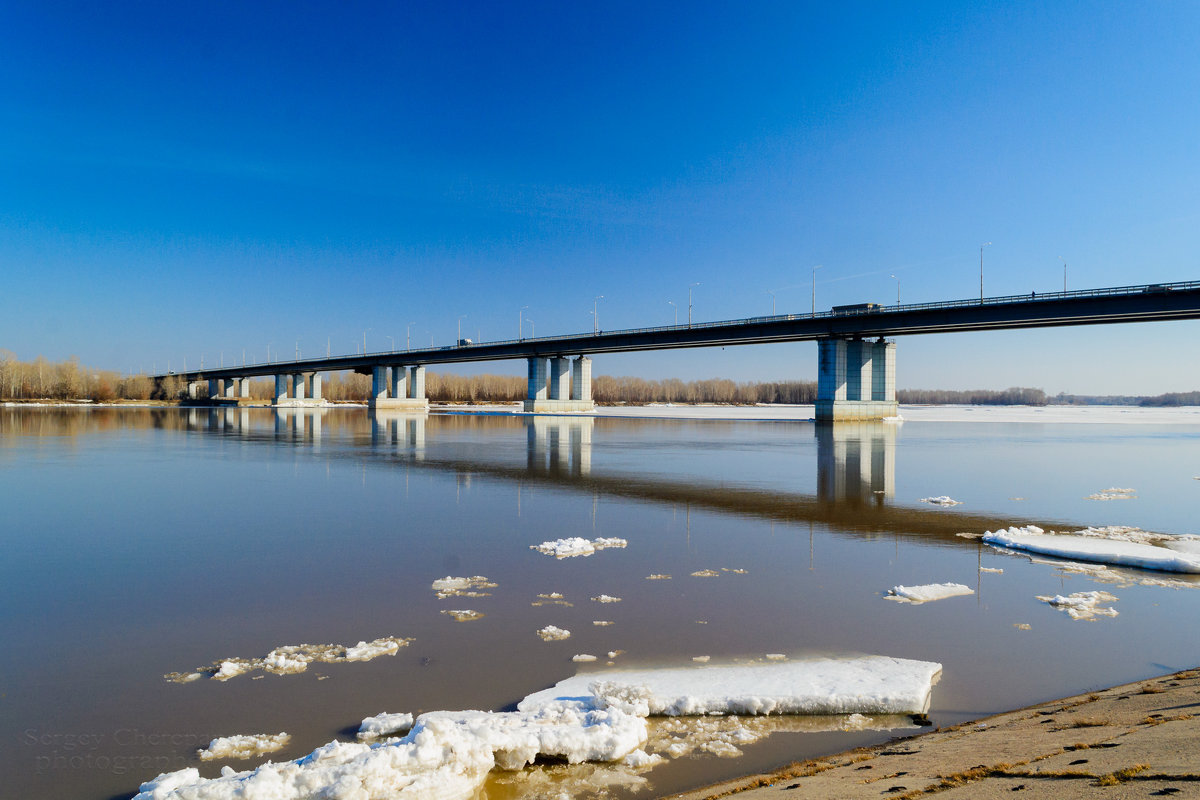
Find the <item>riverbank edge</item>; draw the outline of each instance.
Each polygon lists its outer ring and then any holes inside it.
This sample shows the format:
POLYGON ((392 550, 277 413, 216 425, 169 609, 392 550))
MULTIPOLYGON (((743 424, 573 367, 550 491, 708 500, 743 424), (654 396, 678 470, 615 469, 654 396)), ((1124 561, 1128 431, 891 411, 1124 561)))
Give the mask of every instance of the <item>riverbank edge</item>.
POLYGON ((734 796, 740 800, 783 800, 886 798, 911 800, 937 794, 940 800, 1011 797, 1069 800, 1113 796, 1111 787, 1136 783, 1139 794, 1200 796, 1200 667, 1149 679, 1047 702, 916 735, 895 738, 886 743, 794 763, 779 770, 740 778, 684 793, 661 796, 673 800, 711 800, 734 796))

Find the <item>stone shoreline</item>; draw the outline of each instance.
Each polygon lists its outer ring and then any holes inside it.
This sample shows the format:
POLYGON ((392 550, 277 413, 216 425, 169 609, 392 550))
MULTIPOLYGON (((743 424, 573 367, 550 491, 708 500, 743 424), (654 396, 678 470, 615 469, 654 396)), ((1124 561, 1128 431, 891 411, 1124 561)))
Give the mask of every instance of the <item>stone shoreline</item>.
POLYGON ((670 796, 676 800, 713 800, 729 796, 744 800, 874 799, 911 800, 937 795, 940 800, 989 800, 995 798, 1051 798, 1061 800, 1163 796, 1200 799, 1200 668, 1030 707, 865 748, 797 763, 777 772, 740 779, 696 791, 670 796))

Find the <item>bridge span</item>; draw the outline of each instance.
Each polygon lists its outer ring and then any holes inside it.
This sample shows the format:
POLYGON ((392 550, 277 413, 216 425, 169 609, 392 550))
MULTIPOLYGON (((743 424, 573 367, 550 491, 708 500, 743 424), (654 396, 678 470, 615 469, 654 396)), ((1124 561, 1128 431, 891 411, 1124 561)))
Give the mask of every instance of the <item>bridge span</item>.
POLYGON ((218 403, 246 404, 249 396, 249 377, 275 377, 275 406, 321 404, 321 372, 348 370, 372 376, 371 408, 428 408, 423 379, 426 365, 526 358, 529 367, 525 411, 551 413, 594 409, 591 392, 591 355, 607 353, 817 340, 819 351, 817 418, 821 420, 877 419, 895 415, 895 342, 887 337, 920 334, 1200 319, 1200 281, 902 305, 857 304, 809 314, 783 314, 743 319, 387 351, 205 369, 153 376, 158 382, 172 376, 187 383, 189 397, 198 398, 206 380, 209 397, 218 403))

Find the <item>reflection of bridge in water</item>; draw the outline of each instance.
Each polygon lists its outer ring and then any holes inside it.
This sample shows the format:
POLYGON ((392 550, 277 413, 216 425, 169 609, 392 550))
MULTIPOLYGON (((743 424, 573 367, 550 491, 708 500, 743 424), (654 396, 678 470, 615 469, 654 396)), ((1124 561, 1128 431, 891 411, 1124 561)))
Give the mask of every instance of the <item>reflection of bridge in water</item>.
MULTIPOLYGON (((867 536, 888 535, 958 545, 975 544, 957 535, 1030 522, 1057 527, 1045 519, 1024 521, 943 509, 894 505, 896 452, 901 429, 892 423, 830 424, 794 423, 793 429, 808 428, 816 441, 816 491, 792 491, 726 483, 680 474, 675 476, 606 468, 605 443, 615 437, 661 421, 565 416, 529 416, 377 412, 368 418, 327 409, 274 409, 218 408, 187 410, 189 427, 245 438, 293 442, 321 448, 325 457, 362 457, 361 443, 369 442, 375 455, 391 461, 465 476, 544 485, 600 497, 607 496, 714 512, 761 518, 787 524, 819 524, 841 532, 867 536), (274 425, 264 424, 264 413, 272 416, 274 425)), ((699 426, 762 424, 750 422, 693 421, 680 424, 699 426)))

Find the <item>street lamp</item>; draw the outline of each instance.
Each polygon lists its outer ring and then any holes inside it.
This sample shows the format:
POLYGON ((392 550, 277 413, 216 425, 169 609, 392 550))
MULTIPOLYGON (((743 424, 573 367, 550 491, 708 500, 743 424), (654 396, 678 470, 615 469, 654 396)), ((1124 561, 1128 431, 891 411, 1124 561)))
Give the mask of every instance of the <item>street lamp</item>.
POLYGON ((457 341, 461 342, 462 339, 461 334, 461 320, 469 315, 464 314, 459 316, 457 320, 457 333, 458 331, 457 341))
POLYGON ((815 317, 815 297, 816 275, 816 270, 822 267, 824 265, 814 265, 812 268, 812 313, 815 317))
POLYGON ((691 327, 692 323, 692 312, 693 308, 692 297, 692 288, 701 285, 700 283, 694 283, 689 285, 689 292, 688 315, 688 326, 691 327))
POLYGON ((411 349, 411 325, 416 323, 410 321, 406 326, 406 351, 411 349))
POLYGON ((1063 262, 1063 288, 1064 294, 1067 290, 1067 263, 1064 257, 1060 255, 1059 257, 1063 262))
POLYGON ((668 304, 672 305, 674 309, 674 325, 678 326, 678 309, 677 304, 673 301, 667 300, 668 304))
POLYGON ((993 243, 989 242, 981 245, 980 248, 980 300, 982 304, 984 298, 983 279, 983 252, 985 247, 990 245, 993 243))
POLYGON ((536 338, 536 331, 534 321, 527 319, 524 322, 531 325, 531 338, 536 338))
POLYGON ((893 273, 890 277, 891 277, 897 281, 897 302, 896 304, 898 308, 900 305, 900 279, 896 277, 893 273))
POLYGON ((776 299, 775 292, 771 290, 766 290, 771 297, 772 303, 772 316, 775 316, 776 312, 776 299))
POLYGON ((593 310, 594 324, 594 335, 598 334, 598 300, 604 298, 604 295, 594 297, 594 306, 593 310))
POLYGON ((363 339, 362 350, 364 356, 367 352, 366 339, 366 335, 368 331, 373 330, 370 328, 364 330, 363 335, 363 339))
POLYGON ((523 338, 523 311, 529 308, 527 304, 526 306, 522 306, 519 310, 519 326, 518 341, 521 341, 523 338))

